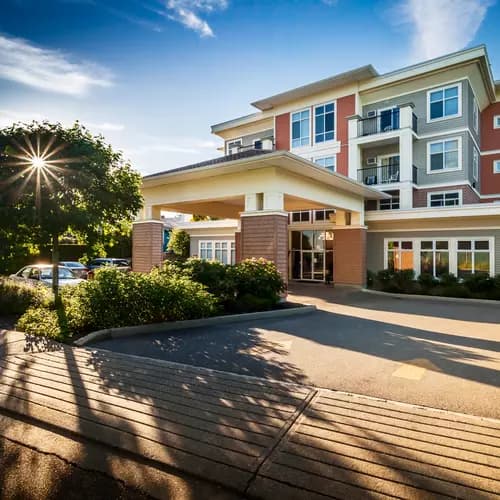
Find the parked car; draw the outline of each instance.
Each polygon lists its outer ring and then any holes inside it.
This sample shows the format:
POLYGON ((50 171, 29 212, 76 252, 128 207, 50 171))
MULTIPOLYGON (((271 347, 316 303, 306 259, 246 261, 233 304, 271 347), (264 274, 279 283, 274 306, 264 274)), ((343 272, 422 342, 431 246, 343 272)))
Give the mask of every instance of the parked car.
POLYGON ((87 267, 89 267, 88 278, 92 278, 95 270, 107 266, 114 267, 124 272, 128 272, 132 269, 129 263, 126 259, 114 258, 97 258, 90 261, 87 267))
POLYGON ((86 266, 81 263, 77 261, 61 261, 60 264, 61 265, 70 269, 77 277, 82 279, 86 279, 88 274, 89 270, 86 266))
MULTIPOLYGON (((38 265, 32 265, 26 266, 16 273, 10 276, 12 279, 35 285, 36 284, 43 284, 48 286, 52 286, 52 264, 40 264, 38 265)), ((76 285, 84 281, 76 276, 69 268, 60 265, 58 268, 59 286, 69 286, 76 285)))

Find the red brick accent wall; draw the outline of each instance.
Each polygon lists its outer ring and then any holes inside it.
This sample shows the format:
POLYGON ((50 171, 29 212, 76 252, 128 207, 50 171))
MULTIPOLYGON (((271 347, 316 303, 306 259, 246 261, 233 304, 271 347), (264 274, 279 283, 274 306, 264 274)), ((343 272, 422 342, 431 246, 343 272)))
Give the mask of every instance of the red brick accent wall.
MULTIPOLYGON (((481 194, 500 194, 500 173, 495 174, 493 171, 493 162, 496 160, 500 160, 500 154, 493 154, 491 155, 486 155, 481 157, 481 165, 480 169, 481 183, 481 194)), ((500 143, 497 148, 500 149, 500 143)))
POLYGON ((348 121, 346 118, 355 114, 355 95, 350 95, 337 99, 336 121, 337 127, 337 140, 340 141, 340 153, 337 154, 337 172, 346 176, 348 176, 348 121))
POLYGON ((437 187, 426 189, 414 189, 413 194, 413 208, 422 207, 427 207, 427 193, 432 192, 436 192, 453 191, 462 190, 462 204, 474 204, 480 202, 480 198, 472 188, 468 185, 458 185, 454 186, 437 187))
POLYGON ((345 229, 334 231, 334 283, 339 284, 343 284, 365 286, 366 282, 366 229, 357 228, 345 229))
POLYGON ((253 258, 258 258, 262 257, 274 262, 285 280, 286 281, 288 277, 288 218, 280 215, 257 215, 255 216, 246 216, 241 218, 241 259, 253 258))
POLYGON ((241 260, 241 232, 237 231, 236 233, 235 231, 235 260, 238 264, 241 260))
POLYGON ((286 113, 281 115, 277 115, 275 118, 275 146, 277 150, 283 150, 290 151, 290 113, 286 113))
POLYGON ((481 151, 488 151, 500 149, 500 129, 494 129, 493 124, 493 119, 495 115, 500 115, 500 102, 492 104, 486 108, 481 112, 481 151))
POLYGON ((136 272, 148 272, 156 266, 161 265, 163 254, 162 244, 163 246, 163 224, 158 222, 142 222, 133 224, 132 233, 132 269, 136 272))

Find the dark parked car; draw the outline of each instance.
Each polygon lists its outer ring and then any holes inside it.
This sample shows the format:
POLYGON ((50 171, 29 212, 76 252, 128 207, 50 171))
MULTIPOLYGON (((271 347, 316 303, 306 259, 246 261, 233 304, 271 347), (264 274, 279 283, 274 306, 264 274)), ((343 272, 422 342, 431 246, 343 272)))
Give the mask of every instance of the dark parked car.
MULTIPOLYGON (((52 286, 52 264, 42 264, 40 265, 31 265, 23 268, 15 274, 11 275, 10 278, 30 284, 43 284, 47 286, 52 286)), ((59 286, 77 285, 83 281, 79 278, 68 268, 63 266, 59 266, 58 268, 59 286)))
POLYGON ((89 269, 78 261, 63 261, 59 263, 61 265, 69 268, 77 277, 82 279, 86 279, 89 271, 89 269))
POLYGON ((87 266, 89 269, 88 278, 92 278, 95 270, 104 267, 108 266, 117 268, 121 271, 127 272, 131 270, 130 264, 126 259, 114 258, 96 258, 89 262, 87 266))

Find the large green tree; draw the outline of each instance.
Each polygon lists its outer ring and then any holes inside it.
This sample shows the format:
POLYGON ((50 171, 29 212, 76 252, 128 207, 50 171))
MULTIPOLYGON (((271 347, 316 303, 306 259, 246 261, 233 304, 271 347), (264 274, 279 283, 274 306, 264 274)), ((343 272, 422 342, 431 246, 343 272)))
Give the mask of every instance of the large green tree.
POLYGON ((58 295, 58 284, 59 238, 67 232, 78 235, 92 245, 102 241, 103 235, 115 232, 127 222, 131 221, 142 205, 142 197, 140 193, 141 177, 101 136, 95 136, 77 122, 72 127, 66 128, 59 124, 33 122, 29 124, 16 124, 0 130, 0 235, 15 235, 16 245, 51 245, 52 253, 54 294, 58 295))

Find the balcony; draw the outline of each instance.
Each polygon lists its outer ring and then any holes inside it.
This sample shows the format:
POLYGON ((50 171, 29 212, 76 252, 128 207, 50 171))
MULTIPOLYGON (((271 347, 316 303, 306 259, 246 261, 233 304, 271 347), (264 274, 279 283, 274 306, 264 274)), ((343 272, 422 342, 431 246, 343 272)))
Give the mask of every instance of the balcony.
MULTIPOLYGON (((376 134, 391 132, 400 129, 400 108, 393 108, 393 109, 381 111, 375 115, 359 119, 357 124, 358 128, 357 133, 358 138, 376 134)), ((414 132, 417 132, 417 117, 412 111, 411 116, 412 128, 414 132)))
MULTIPOLYGON (((358 169, 358 181, 366 185, 378 185, 391 184, 400 182, 400 166, 399 161, 393 161, 387 165, 380 165, 358 169)), ((412 167, 412 182, 417 185, 418 178, 417 180, 418 169, 414 164, 412 167)))

